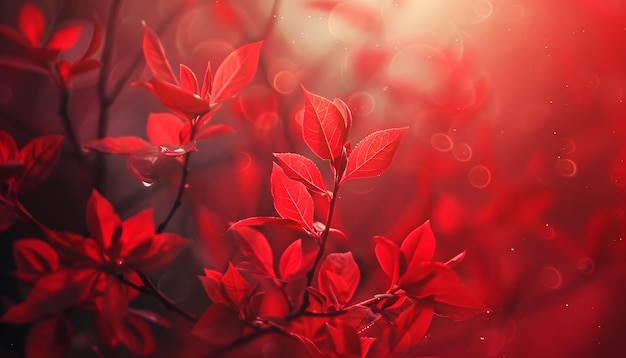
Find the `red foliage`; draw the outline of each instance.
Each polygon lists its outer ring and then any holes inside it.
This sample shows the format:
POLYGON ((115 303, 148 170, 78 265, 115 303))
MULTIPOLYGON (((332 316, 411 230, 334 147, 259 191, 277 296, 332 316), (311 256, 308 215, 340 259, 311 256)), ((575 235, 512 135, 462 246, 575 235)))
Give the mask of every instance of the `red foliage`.
MULTIPOLYGON (((145 135, 108 136, 109 111, 134 72, 134 66, 116 62, 112 47, 117 37, 118 9, 115 1, 103 35, 99 22, 94 20, 91 38, 81 42, 82 25, 67 25, 49 32, 42 9, 28 2, 21 6, 17 16, 17 31, 0 24, 0 34, 22 47, 27 57, 9 61, 0 58, 0 64, 31 70, 35 68, 58 85, 61 95, 58 112, 74 150, 61 152, 61 135, 38 135, 19 150, 13 135, 0 129, 0 231, 6 231, 19 218, 31 232, 11 244, 15 278, 29 289, 19 302, 2 296, 6 309, 0 318, 2 324, 30 324, 25 351, 27 357, 63 357, 76 348, 77 337, 100 357, 127 351, 133 356, 182 354, 199 347, 194 354, 216 356, 282 355, 293 347, 294 354, 330 357, 401 357, 418 355, 435 314, 459 321, 487 312, 487 307, 452 268, 464 260, 465 250, 445 263, 435 260, 436 239, 430 220, 418 225, 429 214, 445 234, 476 225, 459 213, 463 210, 453 196, 440 196, 428 203, 430 211, 407 209, 393 200, 399 189, 381 199, 374 195, 377 185, 348 180, 378 177, 390 169, 406 136, 413 135, 403 119, 377 122, 375 129, 363 126, 368 93, 353 93, 348 100, 326 98, 303 88, 298 104, 283 105, 300 82, 312 81, 294 64, 282 66, 285 59, 266 59, 276 44, 268 40, 276 29, 278 3, 270 10, 273 17, 259 36, 243 36, 258 30, 254 19, 238 4, 210 5, 234 33, 228 41, 217 38, 207 42, 226 56, 214 72, 205 57, 199 56, 204 73, 199 79, 191 61, 173 71, 159 33, 142 21, 143 35, 139 45, 151 78, 131 83, 146 88, 169 112, 147 114, 145 135), (105 177, 77 176, 63 182, 65 186, 95 182, 84 202, 84 217, 72 214, 72 225, 37 218, 28 210, 34 199, 26 196, 50 177, 60 157, 65 160, 58 171, 69 172, 67 162, 101 176, 107 164, 100 155, 94 162, 81 149, 126 156, 126 168, 147 187, 173 171, 180 174, 180 182, 172 181, 177 196, 157 226, 153 217, 162 215, 160 208, 135 210, 136 196, 126 200, 111 192, 118 208, 101 194, 105 177), (86 140, 81 121, 74 120, 69 109, 70 80, 103 66, 97 89, 99 110, 97 135, 86 140), (193 265, 185 260, 185 275, 205 265, 198 281, 207 297, 193 314, 185 310, 185 282, 171 269, 155 284, 147 274, 171 268, 179 257, 189 257, 191 241, 178 234, 199 239, 193 265), (205 150, 199 142, 236 131, 254 144, 243 146, 234 139, 226 147, 234 151, 205 150), (161 344, 153 334, 151 325, 159 325, 180 341, 180 352, 160 351, 161 344), (140 295, 150 296, 172 312, 171 317, 161 316, 157 309, 139 309, 133 300, 140 295), (178 213, 201 204, 203 212, 179 216, 175 234, 164 232, 178 213), (254 118, 254 123, 217 123, 221 117, 240 113, 254 118), (385 236, 366 237, 381 229, 379 220, 393 226, 385 236), (301 143, 314 155, 310 158, 293 152, 301 143), (406 211, 403 217, 387 220, 392 208, 406 211), (274 355, 268 340, 287 345, 274 355), (89 329, 74 313, 90 314, 89 329), (359 221, 369 211, 373 220, 347 226, 351 220, 359 221), (192 165, 190 158, 202 150, 201 165, 192 165), (230 175, 193 175, 208 173, 206 166, 230 175), (363 205, 348 201, 362 190, 363 205), (195 233, 188 229, 188 216, 200 227, 195 233), (77 59, 74 47, 83 44, 87 47, 77 59), (215 260, 201 260, 207 248, 217 251, 206 254, 215 260), (364 138, 351 145, 353 131, 364 138), (350 206, 340 212, 337 205, 345 200, 350 206), (445 217, 456 209, 458 216, 445 217)), ((429 89, 415 88, 404 78, 389 81, 398 108, 411 106, 407 98, 433 102, 446 110, 468 116, 483 98, 484 90, 467 97, 447 89, 483 82, 468 75, 471 60, 448 63, 452 55, 441 51, 439 79, 429 89)), ((349 28, 379 37, 384 27, 383 16, 364 5, 339 1, 309 1, 306 8, 328 12, 349 28)), ((381 68, 396 58, 385 51, 359 48, 351 56, 375 53, 375 61, 355 72, 357 84, 381 83, 381 68)), ((434 158, 440 163, 426 173, 423 195, 427 200, 438 176, 460 170, 447 159, 434 158)), ((453 151, 458 158, 467 155, 460 144, 453 148, 452 139, 438 130, 445 142, 440 152, 453 151)), ((498 220, 499 211, 491 208, 475 218, 478 223, 498 220)), ((476 165, 477 180, 490 180, 488 167, 476 165)), ((175 44, 183 49, 192 40, 191 31, 175 44)), ((149 195, 160 206, 159 184, 149 195)), ((511 221, 524 226, 526 209, 511 221)), ((543 198, 528 203, 531 208, 544 207, 543 198)), ((431 151, 419 151, 420 158, 433 159, 431 151)), ((188 53, 202 53, 203 47, 197 46, 188 53)), ((59 198, 49 204, 65 207, 59 198)), ((200 27, 207 21, 189 21, 200 27)))

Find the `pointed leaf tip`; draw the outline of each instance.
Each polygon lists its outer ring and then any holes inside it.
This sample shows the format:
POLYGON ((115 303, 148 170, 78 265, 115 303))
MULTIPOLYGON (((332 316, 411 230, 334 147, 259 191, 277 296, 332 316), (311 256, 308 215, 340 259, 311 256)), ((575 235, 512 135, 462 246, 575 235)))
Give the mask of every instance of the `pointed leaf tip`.
POLYGON ((377 176, 383 173, 390 165, 396 152, 401 139, 408 129, 408 127, 402 127, 383 130, 372 133, 359 142, 349 156, 345 175, 343 180, 354 178, 365 178, 377 176))

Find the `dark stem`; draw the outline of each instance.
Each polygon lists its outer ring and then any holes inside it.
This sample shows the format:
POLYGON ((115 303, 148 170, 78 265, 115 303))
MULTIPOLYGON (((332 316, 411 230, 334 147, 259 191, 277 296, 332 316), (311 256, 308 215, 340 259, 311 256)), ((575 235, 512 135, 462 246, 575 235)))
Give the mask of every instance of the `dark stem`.
POLYGON ((191 156, 191 152, 187 152, 185 156, 184 162, 182 168, 181 180, 179 186, 176 198, 169 212, 164 220, 157 228, 156 233, 161 233, 163 232, 175 213, 182 203, 182 198, 185 188, 187 184, 187 180, 189 172, 189 164, 191 156))
MULTIPOLYGON (((106 90, 108 76, 109 78, 111 61, 115 39, 116 27, 122 3, 122 0, 113 0, 111 6, 106 26, 105 41, 102 48, 102 54, 101 58, 102 66, 100 70, 97 86, 97 90, 100 107, 97 129, 97 139, 101 139, 106 136, 108 129, 110 106, 111 102, 107 98, 106 90)), ((96 159, 94 185, 97 191, 102 191, 104 177, 106 174, 106 170, 104 161, 105 159, 104 153, 98 152, 96 159)))
MULTIPOLYGON (((110 104, 114 102, 117 98, 126 85, 128 81, 132 74, 136 69, 142 62, 143 58, 143 52, 139 52, 133 59, 132 61, 123 73, 122 73, 117 82, 106 98, 106 102, 110 104)), ((160 25, 160 26, 154 30, 157 34, 161 34, 176 18, 183 11, 184 7, 179 5, 174 11, 170 12, 168 16, 160 25)))
POLYGON ((214 351, 212 351, 209 357, 218 357, 223 355, 227 353, 236 348, 240 347, 257 339, 265 335, 273 332, 276 333, 280 333, 284 332, 276 327, 272 326, 264 329, 259 329, 247 335, 242 336, 237 339, 229 344, 225 346, 221 347, 214 351))
MULTIPOLYGON (((321 261, 324 256, 325 247, 329 235, 337 197, 339 186, 339 178, 335 177, 334 186, 331 200, 329 206, 329 210, 325 227, 320 239, 319 250, 317 254, 312 267, 307 273, 307 286, 311 286, 314 276, 315 272, 321 261)), ((308 291, 305 291, 303 299, 302 305, 299 312, 303 313, 310 304, 310 295, 308 291)))
POLYGON ((59 104, 58 113, 61 118, 66 134, 69 140, 72 147, 75 152, 78 159, 81 164, 85 164, 83 153, 80 142, 77 136, 71 121, 71 118, 69 112, 69 101, 70 97, 69 90, 62 85, 59 87, 60 91, 60 97, 59 104))
POLYGON ((159 290, 155 287, 153 283, 145 273, 141 271, 136 271, 142 281, 143 286, 137 285, 129 281, 121 275, 119 277, 120 281, 142 293, 152 296, 159 300, 166 308, 179 314, 183 317, 189 321, 193 322, 197 322, 198 318, 193 314, 180 307, 176 303, 166 296, 159 290))

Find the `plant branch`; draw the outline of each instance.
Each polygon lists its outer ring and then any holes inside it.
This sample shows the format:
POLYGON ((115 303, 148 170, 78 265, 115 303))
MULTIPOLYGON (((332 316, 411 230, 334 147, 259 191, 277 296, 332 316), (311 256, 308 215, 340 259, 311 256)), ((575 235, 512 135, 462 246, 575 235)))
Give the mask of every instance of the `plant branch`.
POLYGON ((66 134, 77 157, 80 163, 84 165, 85 160, 81 145, 79 140, 74 129, 69 112, 69 100, 70 96, 69 91, 66 87, 61 85, 59 86, 60 92, 60 97, 59 104, 58 113, 61 118, 66 134))
POLYGON ((178 189, 176 198, 169 212, 164 220, 157 228, 156 233, 161 233, 163 232, 175 213, 182 203, 182 198, 185 188, 187 184, 187 180, 189 172, 189 164, 191 156, 191 152, 187 152, 185 156, 184 162, 182 168, 181 180, 178 189))
MULTIPOLYGON (((115 39, 115 35, 117 28, 117 21, 123 0, 112 0, 111 7, 108 17, 106 28, 105 40, 102 49, 102 53, 101 60, 102 64, 99 75, 97 86, 97 90, 100 107, 97 129, 97 139, 101 139, 105 137, 108 130, 109 115, 110 109, 110 101, 108 101, 106 91, 108 77, 109 79, 111 61, 115 39)), ((102 191, 103 180, 106 173, 105 162, 104 164, 105 157, 103 153, 97 152, 95 168, 94 186, 98 191, 102 191)))
MULTIPOLYGON (((315 272, 321 261, 324 256, 325 247, 329 236, 335 206, 339 187, 339 178, 335 177, 333 191, 329 206, 329 210, 326 222, 326 225, 320 239, 319 249, 313 264, 311 268, 307 273, 307 281, 306 285, 311 286, 314 276, 315 272)), ((299 312, 303 313, 310 304, 310 295, 308 291, 305 291, 303 299, 302 305, 299 312)))
POLYGON ((267 334, 272 333, 283 333, 282 330, 274 326, 272 326, 263 329, 259 329, 247 335, 242 336, 237 339, 229 344, 211 352, 210 357, 218 357, 223 355, 236 348, 244 345, 257 339, 267 334))
POLYGON ((124 277, 120 275, 119 277, 120 281, 132 288, 140 292, 151 296, 157 299, 162 302, 165 307, 179 314, 187 320, 195 323, 198 319, 195 315, 187 311, 178 305, 173 301, 162 293, 161 291, 157 289, 153 283, 145 273, 141 271, 136 271, 142 281, 143 286, 136 285, 128 280, 124 277))
MULTIPOLYGON (((117 82, 112 89, 106 98, 107 103, 113 103, 117 98, 126 85, 132 74, 136 69, 142 62, 143 58, 143 52, 139 52, 133 59, 129 65, 126 69, 120 76, 117 82)), ((170 12, 168 16, 164 20, 154 31, 159 35, 182 13, 184 6, 178 6, 174 11, 170 12)))

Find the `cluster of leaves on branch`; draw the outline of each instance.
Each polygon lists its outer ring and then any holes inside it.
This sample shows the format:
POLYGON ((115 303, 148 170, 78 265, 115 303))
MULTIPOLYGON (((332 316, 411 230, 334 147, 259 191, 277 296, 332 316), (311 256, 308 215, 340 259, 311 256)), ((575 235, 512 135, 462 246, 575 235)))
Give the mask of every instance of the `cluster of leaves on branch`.
MULTIPOLYGON (((312 356, 373 357, 411 355, 428 328, 434 313, 461 321, 487 309, 462 285, 452 267, 463 259, 463 253, 445 263, 431 261, 436 243, 428 221, 414 230, 400 243, 379 236, 374 238, 376 258, 389 280, 388 290, 370 293, 367 299, 355 303, 354 297, 363 278, 353 252, 329 252, 328 240, 349 238, 331 224, 340 189, 348 180, 378 176, 389 167, 407 127, 386 129, 371 133, 353 147, 348 141, 353 122, 349 108, 341 99, 329 100, 303 89, 304 105, 302 132, 305 144, 322 161, 329 164, 333 184, 328 188, 318 167, 312 159, 293 153, 276 153, 269 181, 277 217, 252 217, 235 222, 230 228, 246 260, 229 263, 224 271, 205 269, 200 281, 212 303, 198 319, 171 301, 153 285, 146 273, 168 266, 190 242, 177 234, 163 232, 176 203, 163 223, 155 230, 152 208, 144 210, 122 221, 109 201, 94 189, 85 209, 88 235, 54 230, 37 221, 20 202, 19 195, 44 181, 58 160, 62 139, 59 135, 38 137, 19 150, 11 135, 0 130, 0 230, 6 230, 18 218, 38 227, 42 237, 18 239, 13 248, 17 280, 32 287, 24 301, 12 306, 0 317, 0 323, 32 324, 26 344, 26 356, 62 356, 70 345, 73 329, 67 313, 70 309, 90 312, 102 344, 109 352, 122 343, 134 356, 154 352, 156 345, 148 322, 168 327, 168 321, 156 313, 130 307, 129 302, 141 293, 156 297, 168 308, 195 322, 191 332, 206 342, 214 354, 226 354, 266 334, 282 334, 299 341, 312 356), (295 232, 298 236, 275 261, 271 238, 263 234, 277 227, 295 232)), ((154 76, 147 82, 136 83, 150 90, 171 113, 150 113, 147 124, 147 140, 135 136, 97 138, 83 145, 87 149, 126 156, 129 172, 147 185, 158 179, 165 161, 173 161, 182 167, 182 178, 177 203, 183 190, 191 152, 196 151, 196 142, 234 131, 227 125, 209 123, 220 103, 238 95, 255 77, 262 41, 245 45, 228 55, 213 75, 208 63, 201 84, 192 70, 181 63, 179 77, 175 76, 156 33, 144 24, 143 53, 154 76)), ((44 19, 40 10, 30 3, 23 6, 18 19, 20 33, 3 27, 1 33, 21 43, 34 63, 49 70, 47 74, 60 81, 66 91, 69 77, 100 66, 92 57, 98 49, 101 37, 98 25, 85 55, 74 62, 57 61, 58 54, 73 45, 81 28, 74 26, 59 29, 42 45, 44 19)))

